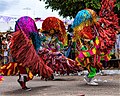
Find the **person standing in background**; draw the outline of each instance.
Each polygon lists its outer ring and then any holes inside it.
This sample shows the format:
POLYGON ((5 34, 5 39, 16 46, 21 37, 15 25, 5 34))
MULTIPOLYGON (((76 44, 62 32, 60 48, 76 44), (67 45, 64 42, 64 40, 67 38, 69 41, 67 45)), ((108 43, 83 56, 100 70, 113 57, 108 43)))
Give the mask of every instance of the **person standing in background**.
POLYGON ((120 32, 117 36, 117 42, 116 40, 117 48, 117 54, 118 52, 117 58, 120 59, 120 32))
POLYGON ((68 45, 66 49, 67 50, 65 55, 67 56, 65 57, 71 58, 69 59, 75 60, 75 47, 74 49, 75 45, 72 41, 73 33, 73 29, 70 27, 72 27, 71 23, 69 26, 68 24, 68 30, 67 28, 68 32, 67 30, 68 36, 67 34, 68 40, 68 44, 66 45, 68 45))
POLYGON ((13 36, 9 33, 6 34, 6 40, 7 38, 6 42, 7 40, 6 44, 7 42, 7 47, 8 55, 8 59, 9 61, 7 62, 12 62, 12 58, 10 54, 10 47, 11 41, 10 41, 12 37, 13 36))
POLYGON ((2 37, 2 49, 3 58, 2 61, 3 59, 2 63, 4 64, 7 64, 8 62, 8 55, 7 46, 7 42, 6 37, 2 37))
POLYGON ((0 66, 2 66, 2 56, 3 58, 2 51, 2 35, 0 35, 0 66))
MULTIPOLYGON (((120 59, 120 32, 118 32, 116 40, 115 49, 115 51, 116 59, 119 59, 120 59)), ((120 61, 118 60, 118 67, 120 70, 120 61)))

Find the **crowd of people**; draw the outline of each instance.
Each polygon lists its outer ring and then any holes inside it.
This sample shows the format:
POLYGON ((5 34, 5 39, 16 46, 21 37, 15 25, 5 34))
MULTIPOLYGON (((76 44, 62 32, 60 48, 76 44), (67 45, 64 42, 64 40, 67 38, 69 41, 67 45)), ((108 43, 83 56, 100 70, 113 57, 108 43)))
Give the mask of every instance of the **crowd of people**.
POLYGON ((3 65, 9 63, 7 62, 12 62, 12 57, 10 55, 10 44, 11 44, 10 40, 12 36, 12 32, 6 32, 0 35, 0 65, 3 65))

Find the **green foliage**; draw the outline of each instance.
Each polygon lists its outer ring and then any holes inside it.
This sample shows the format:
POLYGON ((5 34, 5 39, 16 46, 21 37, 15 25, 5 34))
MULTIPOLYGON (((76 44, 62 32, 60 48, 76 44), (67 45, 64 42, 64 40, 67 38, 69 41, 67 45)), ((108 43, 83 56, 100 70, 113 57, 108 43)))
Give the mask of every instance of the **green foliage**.
MULTIPOLYGON (((101 3, 100 5, 101 0, 43 0, 45 2, 46 6, 45 7, 46 9, 51 8, 53 12, 55 10, 59 12, 59 15, 64 17, 64 18, 68 17, 73 18, 76 16, 77 12, 83 9, 88 8, 92 9, 96 11, 98 13, 101 7, 101 3)), ((118 10, 120 10, 120 1, 118 0, 117 1, 117 2, 115 6, 115 11, 118 15, 118 10)), ((41 1, 43 1, 41 0, 39 0, 41 1)))
MULTIPOLYGON (((117 1, 115 5, 115 9, 114 9, 116 14, 118 14, 119 19, 120 17, 120 0, 115 0, 117 1)), ((120 20, 119 21, 120 23, 120 20)))

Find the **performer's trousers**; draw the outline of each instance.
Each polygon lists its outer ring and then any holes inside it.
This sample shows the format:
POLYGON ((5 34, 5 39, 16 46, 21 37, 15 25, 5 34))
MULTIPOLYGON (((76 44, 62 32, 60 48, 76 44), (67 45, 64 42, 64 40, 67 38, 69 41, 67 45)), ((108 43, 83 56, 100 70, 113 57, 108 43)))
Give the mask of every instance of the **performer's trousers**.
POLYGON ((90 70, 88 74, 88 78, 94 78, 96 74, 96 68, 95 68, 91 66, 90 65, 90 70))
POLYGON ((30 80, 28 76, 27 71, 25 67, 19 66, 19 77, 18 81, 22 88, 25 88, 26 86, 26 82, 30 80))

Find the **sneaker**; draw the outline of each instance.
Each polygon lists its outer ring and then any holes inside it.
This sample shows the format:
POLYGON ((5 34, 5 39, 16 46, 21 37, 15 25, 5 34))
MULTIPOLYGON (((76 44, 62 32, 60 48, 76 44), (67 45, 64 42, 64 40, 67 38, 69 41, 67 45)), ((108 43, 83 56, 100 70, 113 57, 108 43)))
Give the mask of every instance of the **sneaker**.
POLYGON ((96 79, 92 80, 95 82, 98 82, 98 80, 96 79))
POLYGON ((84 76, 84 81, 89 82, 93 79, 92 78, 88 78, 87 76, 88 75, 84 76))
POLYGON ((19 78, 17 81, 20 85, 21 87, 22 85, 22 81, 19 81, 19 78))
POLYGON ((86 84, 96 86, 99 84, 93 81, 91 81, 86 84))
POLYGON ((23 89, 23 90, 27 91, 31 91, 31 88, 25 87, 21 89, 23 89))
POLYGON ((51 80, 54 80, 54 75, 52 73, 51 78, 51 80))

